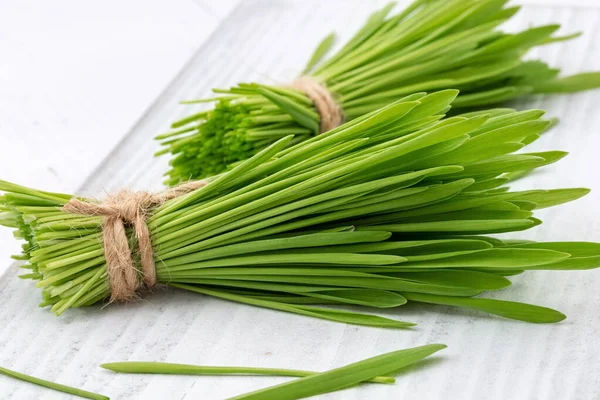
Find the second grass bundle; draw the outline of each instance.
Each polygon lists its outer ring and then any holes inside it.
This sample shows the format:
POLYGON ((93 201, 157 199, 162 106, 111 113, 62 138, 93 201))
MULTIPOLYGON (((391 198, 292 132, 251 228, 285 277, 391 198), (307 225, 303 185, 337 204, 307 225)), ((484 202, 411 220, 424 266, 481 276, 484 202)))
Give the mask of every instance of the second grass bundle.
POLYGON ((449 89, 459 89, 461 93, 452 106, 465 110, 500 103, 523 96, 540 93, 573 92, 600 86, 600 73, 584 73, 562 78, 558 77, 560 71, 539 60, 526 60, 525 55, 534 47, 572 38, 578 35, 554 36, 560 25, 537 26, 515 33, 505 32, 499 27, 514 16, 519 6, 507 6, 508 0, 414 0, 406 9, 393 15, 393 3, 374 13, 349 41, 330 57, 325 57, 333 43, 333 35, 326 38, 316 50, 302 74, 296 81, 275 86, 255 83, 241 83, 228 89, 213 89, 217 97, 189 102, 214 102, 214 108, 197 112, 173 123, 171 132, 158 136, 165 148, 156 154, 168 154, 172 156, 166 182, 170 185, 221 173, 287 135, 294 134, 293 144, 310 138, 340 124, 344 120, 349 121, 415 92, 449 89))

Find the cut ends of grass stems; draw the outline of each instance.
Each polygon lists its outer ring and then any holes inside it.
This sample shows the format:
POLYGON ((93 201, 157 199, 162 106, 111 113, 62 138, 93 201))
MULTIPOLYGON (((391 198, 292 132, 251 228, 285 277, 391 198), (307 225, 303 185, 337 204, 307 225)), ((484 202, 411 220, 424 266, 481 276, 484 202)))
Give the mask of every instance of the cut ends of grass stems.
MULTIPOLYGON (((452 106, 462 112, 503 103, 510 100, 541 93, 569 93, 600 87, 600 72, 589 72, 559 78, 560 71, 539 60, 527 60, 526 55, 532 48, 575 38, 579 35, 554 36, 560 26, 556 24, 531 27, 516 33, 504 32, 499 26, 513 17, 520 8, 506 4, 507 0, 416 0, 398 13, 393 14, 394 4, 390 4, 372 14, 354 36, 334 54, 327 58, 334 43, 334 35, 328 35, 316 49, 302 75, 326 86, 335 98, 349 122, 413 93, 458 88, 461 93, 452 106)), ((291 87, 277 87, 256 83, 241 83, 229 89, 213 89, 219 96, 187 103, 215 102, 212 109, 196 112, 174 123, 170 132, 157 136, 163 147, 156 155, 168 154, 172 157, 165 184, 172 185, 191 179, 199 179, 226 171, 287 135, 294 134, 291 145, 307 140, 320 133, 321 116, 307 94, 291 87)))
MULTIPOLYGON (((521 152, 551 126, 540 110, 491 109, 445 117, 459 91, 445 90, 439 92, 414 94, 323 134, 289 147, 291 136, 281 139, 224 174, 211 178, 206 186, 166 202, 150 211, 146 221, 151 234, 158 282, 217 298, 339 322, 387 328, 405 328, 415 324, 377 315, 377 309, 399 307, 408 302, 448 305, 473 309, 513 319, 537 323, 560 322, 566 316, 548 308, 516 302, 478 298, 480 294, 509 287, 511 276, 530 270, 583 270, 600 266, 600 244, 587 242, 540 242, 499 239, 488 235, 529 229, 541 225, 537 210, 576 200, 589 192, 583 188, 514 191, 507 186, 513 179, 562 159, 566 153, 559 151, 521 152), (341 305, 366 306, 376 314, 370 314, 336 308, 341 305)), ((59 315, 71 308, 87 306, 110 298, 111 289, 103 246, 103 218, 70 214, 61 208, 73 196, 40 191, 1 181, 0 222, 16 230, 16 236, 26 240, 20 258, 28 261, 26 278, 34 279, 42 290, 43 304, 59 315)))

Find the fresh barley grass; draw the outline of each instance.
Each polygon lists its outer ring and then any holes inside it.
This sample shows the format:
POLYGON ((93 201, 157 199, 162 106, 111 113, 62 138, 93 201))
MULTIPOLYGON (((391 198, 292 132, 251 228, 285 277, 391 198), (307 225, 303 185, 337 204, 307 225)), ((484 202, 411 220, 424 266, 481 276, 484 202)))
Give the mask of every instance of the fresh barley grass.
POLYGON ((233 397, 229 400, 295 400, 344 389, 358 384, 379 374, 396 372, 407 366, 415 363, 447 347, 442 344, 431 344, 423 346, 391 352, 354 363, 346 366, 263 389, 233 397))
POLYGON ((2 375, 16 379, 30 383, 53 390, 83 398, 94 400, 109 400, 109 397, 99 394, 68 386, 45 380, 11 370, 1 367, 0 368, 0 375, 2 375))
MULTIPOLYGON (((232 301, 345 323, 394 328, 407 328, 415 324, 335 307, 339 305, 361 306, 373 310, 396 307, 411 301, 471 308, 519 320, 542 323, 556 322, 566 318, 561 312, 528 304, 475 298, 484 291, 499 290, 511 284, 508 277, 528 270, 587 269, 600 265, 600 244, 581 242, 539 243, 492 238, 489 234, 525 230, 541 224, 534 211, 580 198, 588 189, 563 189, 512 191, 505 185, 518 174, 559 161, 567 153, 556 151, 528 153, 521 150, 549 127, 540 110, 493 109, 443 118, 458 91, 448 90, 429 94, 417 93, 352 121, 329 132, 290 146, 293 136, 284 137, 226 173, 210 178, 207 186, 167 202, 151 211, 147 221, 152 236, 158 281, 166 285, 232 301)), ((27 260, 25 278, 35 279, 42 292, 42 304, 59 315, 71 308, 95 304, 111 297, 101 234, 102 217, 70 215, 60 209, 72 195, 49 193, 1 181, 0 223, 16 228, 15 235, 25 241, 20 259, 27 260)))
POLYGON ((299 379, 234 397, 229 400, 248 400, 252 399, 269 400, 294 400, 318 395, 348 388, 364 382, 383 383, 395 383, 395 378, 377 376, 383 374, 393 374, 407 366, 415 363, 447 347, 442 344, 431 344, 418 347, 396 351, 380 355, 339 368, 319 373, 290 370, 243 367, 225 367, 203 366, 148 362, 119 362, 100 365, 102 367, 116 372, 133 373, 182 375, 238 375, 243 374, 256 375, 289 376, 301 377, 299 379))
MULTIPOLYGON (((208 366, 155 362, 144 362, 128 361, 124 362, 105 363, 101 365, 102 368, 121 373, 144 374, 188 375, 241 375, 256 376, 260 375, 271 376, 304 377, 311 376, 319 373, 310 371, 273 368, 243 367, 213 366, 208 366)), ((395 378, 386 376, 379 376, 365 381, 375 383, 381 383, 390 384, 395 383, 395 378)))
MULTIPOLYGON (((364 25, 337 53, 325 59, 334 41, 333 35, 329 36, 318 46, 303 73, 327 86, 341 106, 347 120, 353 120, 412 93, 453 88, 462 91, 452 106, 465 110, 501 103, 518 97, 540 93, 563 93, 589 89, 600 86, 600 73, 584 73, 564 78, 557 77, 560 71, 538 60, 525 60, 524 56, 531 48, 575 37, 579 34, 560 37, 554 36, 560 25, 532 27, 518 33, 507 33, 498 28, 519 10, 519 6, 507 6, 507 0, 416 0, 403 11, 392 15, 393 3, 372 14, 364 25)), ((214 108, 194 113, 172 124, 172 131, 158 136, 164 148, 156 154, 171 154, 171 160, 166 182, 170 185, 221 173, 288 135, 294 135, 288 146, 308 139, 319 133, 320 117, 307 94, 290 87, 276 87, 255 83, 241 83, 229 89, 214 89, 217 97, 187 103, 214 103, 214 108)), ((420 119, 412 123, 425 127, 436 120, 420 119)), ((505 147, 518 145, 506 142, 505 147)))
MULTIPOLYGON (((287 399, 294 400, 348 388, 364 382, 384 384, 392 384, 396 381, 393 377, 380 375, 396 373, 400 369, 420 361, 447 346, 439 344, 431 344, 418 347, 400 350, 377 356, 329 371, 318 372, 272 368, 214 366, 203 366, 154 362, 121 362, 102 364, 101 367, 115 372, 128 373, 148 374, 229 376, 234 375, 257 375, 299 377, 299 379, 253 392, 236 396, 235 399, 259 399, 264 400, 273 399, 282 400, 287 399)), ((109 400, 109 397, 37 378, 0 367, 0 374, 54 390, 73 395, 94 400, 109 400)))

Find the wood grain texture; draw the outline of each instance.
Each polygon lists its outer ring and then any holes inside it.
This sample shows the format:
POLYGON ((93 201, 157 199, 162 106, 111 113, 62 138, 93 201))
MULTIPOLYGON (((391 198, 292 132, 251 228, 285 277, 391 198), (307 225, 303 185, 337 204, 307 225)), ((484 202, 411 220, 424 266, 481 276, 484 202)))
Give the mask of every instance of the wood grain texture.
MULTIPOLYGON (((228 378, 119 375, 98 369, 99 363, 126 360, 146 360, 219 365, 246 365, 323 370, 396 349, 434 342, 446 343, 450 347, 433 360, 401 375, 394 386, 365 386, 326 396, 322 399, 559 399, 596 399, 600 393, 600 375, 597 314, 600 307, 600 271, 563 272, 535 272, 514 278, 514 286, 495 295, 504 299, 521 300, 558 308, 570 317, 558 325, 532 325, 444 307, 407 306, 384 312, 389 316, 419 322, 419 326, 409 332, 349 326, 241 305, 173 290, 159 292, 137 303, 70 311, 59 319, 36 306, 40 297, 32 283, 15 279, 15 268, 0 277, 0 365, 110 395, 113 399, 220 399, 283 381, 287 378, 232 377, 228 378)), ((194 106, 178 106, 177 101, 209 95, 211 87, 225 87, 241 81, 288 82, 298 73, 315 44, 333 28, 346 39, 371 10, 385 2, 339 1, 252 0, 241 2, 222 22, 127 134, 115 136, 113 150, 94 153, 86 172, 67 184, 40 178, 39 186, 50 189, 74 190, 94 196, 122 187, 157 190, 168 160, 151 158, 158 146, 150 138, 168 128, 170 122, 194 110, 194 106)), ((549 116, 561 118, 562 123, 534 144, 536 149, 567 149, 572 155, 515 186, 524 187, 588 186, 595 190, 583 200, 543 212, 544 226, 517 235, 538 240, 600 240, 600 168, 596 153, 599 146, 600 114, 596 112, 599 90, 570 96, 540 97, 517 106, 547 109, 549 116)), ((564 23, 564 32, 583 30, 586 34, 576 41, 540 48, 532 57, 544 58, 569 73, 600 68, 600 53, 598 48, 600 9, 540 6, 525 7, 510 29, 553 21, 564 23)), ((62 396, 0 377, 0 399, 62 399, 62 396)))
MULTIPOLYGON (((62 0, 58 2, 5 0, 0 3, 0 121, 2 144, 0 151, 0 179, 18 182, 25 185, 67 192, 75 191, 131 128, 142 113, 165 88, 185 63, 235 4, 234 0, 223 1, 216 5, 201 7, 204 2, 191 0, 161 1, 126 1, 83 2, 74 0, 62 0)), ((19 250, 9 232, 2 230, 0 234, 0 261, 19 250)), ((7 262, 0 262, 0 273, 6 268, 7 262)))

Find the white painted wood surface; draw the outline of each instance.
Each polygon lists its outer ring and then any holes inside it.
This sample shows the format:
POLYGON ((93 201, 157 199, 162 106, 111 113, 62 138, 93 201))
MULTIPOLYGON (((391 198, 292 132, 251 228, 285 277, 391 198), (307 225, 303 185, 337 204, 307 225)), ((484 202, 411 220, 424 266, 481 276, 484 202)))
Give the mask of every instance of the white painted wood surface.
MULTIPOLYGON (((114 399, 219 399, 286 380, 282 378, 234 377, 230 378, 117 375, 97 368, 98 363, 121 360, 150 360, 219 365, 250 365, 323 370, 396 349, 438 341, 450 346, 437 358, 400 376, 396 386, 371 385, 321 397, 328 399, 600 399, 600 349, 599 345, 600 271, 530 273, 514 278, 515 286, 493 295, 500 298, 526 301, 558 308, 570 317, 565 323, 547 326, 532 325, 444 307, 406 306, 385 314, 420 324, 412 331, 381 330, 331 323, 170 290, 133 304, 75 310, 59 318, 38 307, 39 295, 31 282, 17 280, 15 266, 0 276, 0 365, 109 395, 114 399)), ((286 82, 297 74, 315 44, 333 28, 345 39, 381 1, 260 0, 217 2, 197 0, 116 2, 30 1, 6 0, 0 3, 0 138, 0 178, 46 189, 98 195, 122 186, 158 190, 167 159, 152 159, 156 144, 150 139, 192 108, 176 104, 179 100, 208 95, 210 88, 228 86, 241 81, 286 82)), ((596 112, 600 91, 569 96, 533 99, 518 106, 543 108, 563 122, 534 145, 538 149, 567 149, 571 156, 518 185, 522 187, 588 186, 595 190, 580 201, 543 212, 544 226, 518 235, 539 240, 600 240, 600 165, 596 153, 599 147, 600 115, 596 112)), ((595 1, 527 0, 523 12, 510 24, 513 29, 552 21, 564 24, 564 31, 584 30, 585 35, 576 41, 544 47, 533 54, 563 68, 566 73, 600 69, 599 37, 600 5, 595 1)), ((66 396, 0 377, 0 399, 62 399, 66 396)), ((7 256, 17 248, 4 229, 0 235, 0 273, 10 265, 7 256)))
MULTIPOLYGON (((217 5, 202 0, 148 1, 141 0, 90 2, 71 0, 48 1, 36 0, 1 0, 0 5, 0 136, 0 178, 30 186, 50 188, 54 191, 74 192, 131 128, 148 107, 165 89, 191 56, 207 39, 238 0, 219 1, 217 5)), ((19 249, 8 231, 2 230, 0 234, 0 260, 5 260, 19 249)), ((0 262, 0 272, 4 271, 8 263, 0 262)))

